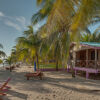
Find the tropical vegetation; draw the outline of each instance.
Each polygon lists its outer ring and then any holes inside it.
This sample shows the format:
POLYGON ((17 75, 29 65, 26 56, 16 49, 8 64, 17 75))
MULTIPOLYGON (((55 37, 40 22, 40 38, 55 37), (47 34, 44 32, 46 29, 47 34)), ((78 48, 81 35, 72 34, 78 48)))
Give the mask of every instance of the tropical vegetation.
POLYGON ((31 21, 32 21, 32 25, 28 26, 28 30, 24 31, 23 35, 22 37, 18 37, 17 40, 16 45, 11 54, 11 57, 13 57, 15 63, 19 61, 33 65, 34 61, 38 62, 37 63, 37 67, 39 68, 39 62, 48 60, 53 59, 56 64, 56 69, 58 69, 58 65, 61 64, 65 67, 67 66, 67 62, 69 55, 70 43, 73 42, 85 41, 96 42, 100 42, 100 28, 96 29, 97 30, 93 33, 91 33, 88 29, 90 26, 91 25, 97 24, 100 20, 100 0, 37 0, 37 4, 39 8, 40 7, 39 11, 34 14, 33 15, 31 21), (34 25, 44 20, 46 20, 46 23, 36 32, 34 32, 34 25))
MULTIPOLYGON (((33 25, 42 20, 46 19, 47 21, 45 25, 41 31, 40 31, 43 38, 51 39, 52 41, 51 45, 52 45, 57 41, 60 46, 59 54, 63 54, 61 56, 62 63, 63 61, 66 65, 66 60, 68 59, 69 49, 70 43, 73 41, 79 42, 81 37, 83 37, 83 36, 82 32, 86 30, 91 24, 95 24, 95 23, 100 21, 100 13, 99 15, 100 7, 100 1, 98 0, 37 0, 37 3, 40 8, 41 8, 37 13, 32 16, 32 21, 33 25), (43 37, 44 36, 46 37, 43 37)), ((90 41, 93 41, 94 36, 91 36, 92 40, 90 41)))
POLYGON ((100 42, 100 27, 98 27, 92 34, 89 30, 87 33, 83 33, 81 36, 80 41, 85 42, 100 42))
MULTIPOLYGON (((3 64, 4 67, 4 60, 6 56, 5 52, 1 50, 0 51, 0 64, 3 64)), ((3 45, 1 43, 0 45, 0 49, 3 49, 3 45)))
MULTIPOLYGON (((7 56, 6 55, 4 51, 0 50, 0 58, 3 57, 7 56)), ((1 43, 0 45, 0 49, 3 49, 3 45, 1 43)))
POLYGON ((31 63, 33 66, 34 59, 37 63, 38 69, 39 67, 39 60, 38 62, 39 58, 39 49, 41 42, 42 41, 38 38, 37 34, 35 34, 32 26, 28 26, 28 30, 24 31, 24 33, 22 37, 18 37, 17 40, 16 51, 17 49, 16 53, 17 52, 19 56, 19 60, 22 60, 28 62, 26 63, 31 63))

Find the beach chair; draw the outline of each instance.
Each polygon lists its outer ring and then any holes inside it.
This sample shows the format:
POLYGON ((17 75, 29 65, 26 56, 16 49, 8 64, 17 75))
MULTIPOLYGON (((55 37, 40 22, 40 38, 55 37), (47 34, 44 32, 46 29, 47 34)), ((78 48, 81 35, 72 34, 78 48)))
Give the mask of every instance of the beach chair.
MULTIPOLYGON (((7 81, 8 80, 3 81, 5 80, 1 81, 0 79, 0 87, 1 87, 3 83, 7 81)), ((7 85, 6 84, 5 88, 10 89, 11 87, 7 85)))
POLYGON ((8 88, 11 88, 7 86, 8 82, 12 79, 10 78, 8 78, 7 81, 4 82, 0 87, 0 95, 7 95, 4 93, 3 92, 8 90, 8 88))
POLYGON ((10 68, 8 67, 4 68, 7 70, 10 70, 10 68))
POLYGON ((11 71, 15 69, 15 66, 10 66, 12 67, 6 67, 6 70, 10 70, 11 71))
POLYGON ((24 76, 28 78, 26 79, 29 80, 29 78, 34 77, 39 77, 42 81, 43 75, 43 73, 39 71, 38 71, 34 73, 28 73, 24 76))
POLYGON ((17 64, 16 67, 19 68, 20 66, 20 64, 17 64))

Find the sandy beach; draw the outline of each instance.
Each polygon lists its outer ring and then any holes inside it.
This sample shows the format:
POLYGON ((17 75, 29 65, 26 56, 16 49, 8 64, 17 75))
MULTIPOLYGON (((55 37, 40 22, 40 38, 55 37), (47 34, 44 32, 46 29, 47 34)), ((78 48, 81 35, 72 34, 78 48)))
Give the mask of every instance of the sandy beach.
POLYGON ((13 72, 10 72, 2 68, 1 70, 0 68, 0 80, 5 80, 9 77, 11 77, 11 81, 9 82, 9 86, 11 86, 11 89, 5 93, 7 93, 7 95, 2 97, 0 97, 4 100, 100 100, 100 80, 89 80, 91 79, 85 80, 87 79, 77 76, 76 78, 72 78, 70 73, 64 72, 44 72, 44 76, 43 80, 42 80, 35 78, 33 79, 32 77, 30 80, 26 80, 26 77, 23 76, 28 72, 32 72, 33 70, 33 68, 30 68, 26 66, 24 66, 20 68, 16 68, 13 72))

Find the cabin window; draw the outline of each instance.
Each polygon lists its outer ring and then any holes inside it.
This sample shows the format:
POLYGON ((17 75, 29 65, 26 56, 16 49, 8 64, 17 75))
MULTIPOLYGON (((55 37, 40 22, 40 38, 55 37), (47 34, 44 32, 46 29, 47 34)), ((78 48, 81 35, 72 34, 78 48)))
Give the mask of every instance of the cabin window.
POLYGON ((95 60, 95 51, 91 51, 91 60, 95 60))
POLYGON ((80 60, 85 60, 86 58, 86 51, 81 51, 80 54, 80 60))

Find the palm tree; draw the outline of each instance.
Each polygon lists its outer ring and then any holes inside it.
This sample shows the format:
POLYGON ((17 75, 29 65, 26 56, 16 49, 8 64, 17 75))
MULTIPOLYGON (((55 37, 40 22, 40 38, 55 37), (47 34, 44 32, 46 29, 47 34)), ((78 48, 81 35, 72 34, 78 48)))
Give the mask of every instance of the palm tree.
POLYGON ((61 61, 62 55, 60 42, 61 41, 57 40, 55 42, 51 44, 50 48, 49 52, 50 50, 49 54, 53 56, 56 62, 56 70, 58 70, 58 66, 60 61, 61 61))
MULTIPOLYGON (((70 45, 71 41, 79 41, 81 36, 80 33, 82 31, 88 26, 92 23, 93 20, 97 19, 97 16, 99 16, 100 4, 100 0, 51 0, 51 1, 49 12, 47 11, 49 10, 45 8, 48 8, 48 4, 47 6, 45 5, 50 2, 50 0, 37 0, 38 4, 40 4, 42 7, 39 12, 32 17, 32 22, 33 24, 45 18, 47 18, 46 26, 45 30, 47 34, 47 38, 53 35, 52 38, 55 34, 52 33, 58 33, 57 37, 59 37, 61 38, 63 42, 62 44, 63 50, 65 54, 66 55, 68 55, 70 45), (44 13, 47 12, 48 12, 48 13, 44 13), (42 16, 43 14, 43 18, 42 16), (64 42, 63 40, 64 38, 64 42)), ((65 56, 63 60, 68 59, 68 58, 69 57, 65 56)))
POLYGON ((42 6, 42 7, 37 13, 32 16, 32 20, 31 18, 33 24, 35 24, 44 19, 48 16, 49 16, 49 14, 53 6, 54 0, 37 0, 37 5, 42 6))
POLYGON ((11 56, 13 64, 17 64, 15 63, 19 60, 17 60, 17 55, 16 46, 14 46, 11 51, 11 56))
POLYGON ((33 66, 33 60, 32 55, 34 54, 31 54, 30 50, 24 46, 19 44, 18 42, 17 45, 16 52, 17 56, 16 54, 17 61, 21 61, 25 63, 31 63, 33 66))
MULTIPOLYGON (((94 22, 95 20, 95 22, 100 21, 100 16, 99 12, 100 8, 100 1, 98 0, 37 0, 38 5, 42 6, 42 7, 39 11, 38 13, 34 14, 32 18, 32 22, 33 24, 45 18, 47 18, 47 22, 46 27, 47 25, 47 31, 48 35, 58 31, 58 32, 62 32, 68 34, 69 36, 69 37, 65 37, 68 39, 70 37, 71 39, 71 40, 78 41, 79 41, 80 35, 80 31, 84 30, 86 26, 87 26, 94 22), (50 8, 48 12, 48 7, 50 8), (49 3, 49 7, 48 5, 49 3), (50 3, 51 2, 53 3, 50 3)), ((70 41, 70 39, 68 40, 70 41)))
MULTIPOLYGON (((5 57, 7 55, 1 50, 0 51, 0 58, 3 57, 5 57)), ((2 50, 3 46, 2 43, 1 45, 0 43, 0 47, 2 50)))
POLYGON ((43 36, 41 36, 43 34, 41 33, 40 33, 41 39, 42 37, 42 41, 40 50, 40 54, 42 54, 42 59, 44 57, 48 58, 55 59, 56 63, 56 68, 58 71, 58 64, 61 63, 65 63, 65 67, 67 63, 66 64, 66 60, 63 59, 67 59, 67 56, 65 54, 68 52, 66 51, 68 47, 66 43, 67 39, 66 41, 66 34, 64 34, 64 37, 63 35, 61 39, 60 35, 61 35, 60 31, 58 35, 58 33, 52 33, 54 34, 48 37, 50 38, 44 37, 43 39, 43 36))
POLYGON ((2 58, 1 60, 0 58, 0 64, 4 63, 3 62, 2 58))
POLYGON ((12 61, 12 57, 10 56, 5 59, 5 63, 9 64, 10 68, 10 73, 12 70, 11 69, 11 65, 13 62, 12 61))
MULTIPOLYGON (((52 18, 56 19, 55 22, 57 19, 56 20, 57 17, 60 21, 62 18, 65 22, 64 23, 66 23, 67 19, 66 22, 65 20, 65 19, 69 17, 70 20, 71 18, 72 25, 70 26, 71 28, 71 32, 73 28, 73 31, 75 31, 75 28, 79 27, 79 29, 82 28, 80 29, 84 29, 84 26, 85 28, 87 24, 91 22, 89 21, 92 20, 98 21, 98 17, 100 22, 100 17, 99 17, 100 15, 98 16, 100 8, 100 1, 98 0, 37 0, 37 4, 43 7, 39 10, 39 12, 33 15, 32 20, 33 23, 37 22, 47 17, 51 17, 50 16, 52 17, 50 18, 52 21, 52 18), (48 10, 49 7, 49 12, 48 10), (45 13, 46 12, 48 13, 45 13)), ((62 22, 61 24, 63 24, 62 22)))
MULTIPOLYGON (((37 34, 34 33, 33 28, 32 26, 28 26, 29 29, 27 31, 24 31, 24 34, 23 34, 24 36, 23 37, 20 37, 17 40, 18 41, 18 44, 20 44, 17 46, 22 47, 22 48, 20 48, 20 50, 24 50, 24 54, 26 54, 25 51, 26 50, 26 52, 28 52, 30 57, 31 56, 34 61, 34 58, 36 57, 37 67, 39 68, 39 46, 40 46, 41 40, 38 38, 37 34), (36 56, 34 57, 34 56, 36 56), (19 45, 20 45, 20 46, 19 45)), ((27 55, 26 56, 27 56, 27 55)))
POLYGON ((100 6, 100 0, 51 0, 52 4, 51 2, 49 6, 47 4, 47 6, 45 5, 51 1, 49 0, 37 0, 38 4, 42 7, 41 8, 38 13, 34 14, 32 18, 32 23, 35 24, 41 20, 44 20, 42 19, 47 18, 46 26, 45 31, 47 38, 51 37, 51 34, 53 38, 55 34, 53 33, 58 33, 57 36, 58 37, 63 41, 61 45, 62 45, 64 53, 65 54, 62 60, 63 60, 65 63, 68 58, 69 50, 71 41, 74 41, 79 42, 81 35, 81 31, 84 31, 85 28, 89 26, 92 22, 92 21, 96 21, 95 22, 99 19, 100 20, 99 14, 100 6), (47 7, 50 7, 49 11, 48 11, 47 7))
POLYGON ((82 34, 81 39, 80 41, 85 42, 100 42, 100 27, 98 27, 92 34, 91 32, 82 34))

